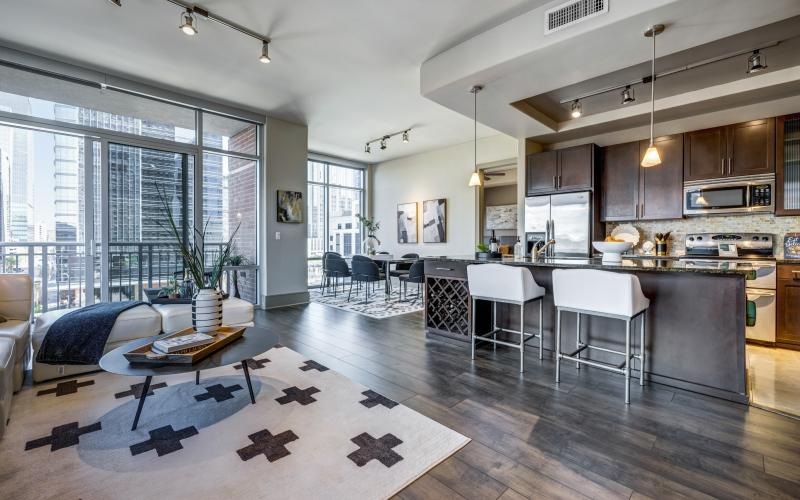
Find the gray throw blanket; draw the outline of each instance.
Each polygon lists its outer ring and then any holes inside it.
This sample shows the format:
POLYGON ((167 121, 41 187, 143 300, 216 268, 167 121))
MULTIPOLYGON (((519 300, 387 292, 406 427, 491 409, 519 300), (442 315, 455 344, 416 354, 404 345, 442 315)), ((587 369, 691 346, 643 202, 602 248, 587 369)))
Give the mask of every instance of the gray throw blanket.
POLYGON ((106 343, 117 318, 123 312, 146 303, 139 301, 128 301, 126 302, 100 303, 84 307, 66 314, 58 319, 52 324, 43 341, 36 358, 39 363, 59 365, 96 365, 102 356, 106 343))

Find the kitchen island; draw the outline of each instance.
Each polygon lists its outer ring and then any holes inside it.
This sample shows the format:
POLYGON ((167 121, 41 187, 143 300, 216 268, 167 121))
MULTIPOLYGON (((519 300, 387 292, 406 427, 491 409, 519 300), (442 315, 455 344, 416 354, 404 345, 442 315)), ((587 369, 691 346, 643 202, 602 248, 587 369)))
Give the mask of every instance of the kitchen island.
MULTIPOLYGON (((615 264, 603 264, 600 258, 546 258, 535 261, 507 259, 478 260, 469 256, 425 257, 426 302, 425 307, 426 332, 430 335, 470 341, 470 317, 475 314, 477 333, 486 333, 492 329, 492 310, 488 302, 478 301, 476 311, 472 311, 467 282, 466 265, 492 262, 529 268, 539 285, 545 288, 543 327, 545 349, 553 354, 555 317, 552 296, 552 269, 597 269, 633 273, 638 276, 644 293, 651 301, 647 316, 647 360, 644 373, 650 381, 743 403, 748 403, 745 367, 746 296, 745 281, 753 271, 736 269, 734 265, 698 268, 685 261, 670 259, 625 259, 615 264)), ((584 317, 581 322, 582 338, 600 346, 620 350, 624 341, 624 322, 603 317, 584 317)), ((497 326, 518 329, 518 306, 497 304, 497 326)), ((563 346, 575 340, 576 319, 574 314, 564 313, 562 317, 563 346)), ((526 332, 538 331, 538 306, 533 304, 525 316, 526 332)), ((620 362, 618 358, 600 351, 590 351, 589 359, 620 362)), ((638 374, 639 364, 634 362, 631 370, 638 374)), ((526 363, 540 362, 531 355, 526 363)), ((533 340, 527 349, 539 348, 533 340)))

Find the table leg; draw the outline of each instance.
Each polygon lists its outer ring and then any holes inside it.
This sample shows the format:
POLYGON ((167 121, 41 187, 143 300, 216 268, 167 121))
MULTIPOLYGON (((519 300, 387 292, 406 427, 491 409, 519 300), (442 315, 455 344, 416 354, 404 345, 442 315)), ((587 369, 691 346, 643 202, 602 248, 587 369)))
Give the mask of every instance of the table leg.
POLYGON ((139 420, 142 409, 146 398, 149 391, 152 378, 152 376, 147 376, 144 383, 139 401, 138 406, 133 423, 132 430, 136 430, 139 420))
POLYGON ((247 363, 247 360, 242 360, 242 367, 246 380, 252 404, 255 404, 255 399, 252 387, 251 380, 247 363))

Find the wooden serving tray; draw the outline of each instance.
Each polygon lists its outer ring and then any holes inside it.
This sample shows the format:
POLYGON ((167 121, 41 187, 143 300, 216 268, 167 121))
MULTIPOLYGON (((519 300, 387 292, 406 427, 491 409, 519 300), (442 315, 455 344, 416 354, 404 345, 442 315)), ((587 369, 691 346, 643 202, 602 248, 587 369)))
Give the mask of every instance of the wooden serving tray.
MULTIPOLYGON (((124 353, 125 358, 132 363, 167 364, 194 364, 243 336, 246 327, 221 326, 215 334, 215 340, 212 344, 188 349, 165 355, 152 351, 152 342, 124 353)), ((192 327, 177 332, 159 337, 158 340, 196 333, 192 327)))

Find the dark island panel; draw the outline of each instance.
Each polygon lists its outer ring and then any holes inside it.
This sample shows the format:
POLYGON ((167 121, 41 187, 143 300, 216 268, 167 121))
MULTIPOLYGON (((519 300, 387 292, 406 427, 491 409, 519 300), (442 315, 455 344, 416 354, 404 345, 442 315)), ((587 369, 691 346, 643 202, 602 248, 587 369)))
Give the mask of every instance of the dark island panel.
MULTIPOLYGON (((525 266, 531 271, 536 281, 546 289, 543 324, 545 350, 553 352, 555 316, 552 295, 552 270, 558 268, 599 268, 622 272, 633 272, 638 276, 644 293, 651 301, 647 319, 647 349, 646 376, 651 381, 739 402, 747 402, 745 363, 745 272, 733 270, 705 270, 686 268, 681 261, 669 261, 675 265, 649 269, 636 263, 625 266, 604 266, 596 259, 549 260, 540 262, 506 261, 502 263, 525 266)), ((477 261, 469 258, 429 259, 425 261, 427 293, 426 318, 448 318, 452 321, 458 321, 458 313, 463 313, 463 333, 453 333, 428 326, 428 333, 469 341, 469 315, 476 313, 478 332, 491 330, 491 303, 479 301, 476 312, 471 311, 466 278, 466 266, 477 261), (444 314, 437 309, 451 289, 449 281, 456 281, 461 288, 460 309, 449 309, 444 314)), ((584 316, 582 320, 582 336, 593 344, 620 350, 624 341, 624 325, 621 321, 605 318, 584 316)), ((516 306, 497 304, 497 325, 515 329, 519 310, 516 306)), ((576 314, 562 313, 564 346, 575 340, 576 314)), ((525 313, 526 331, 538 330, 538 306, 533 303, 525 313)), ((589 357, 600 361, 622 360, 599 351, 592 351, 589 357)), ((632 368, 638 373, 638 363, 634 361, 632 368)), ((571 363, 565 362, 565 369, 570 369, 571 363)))

